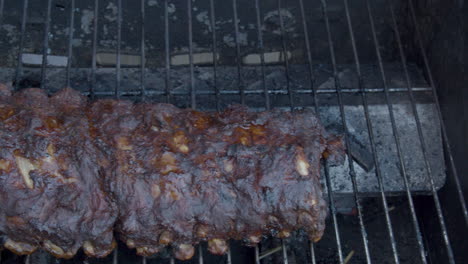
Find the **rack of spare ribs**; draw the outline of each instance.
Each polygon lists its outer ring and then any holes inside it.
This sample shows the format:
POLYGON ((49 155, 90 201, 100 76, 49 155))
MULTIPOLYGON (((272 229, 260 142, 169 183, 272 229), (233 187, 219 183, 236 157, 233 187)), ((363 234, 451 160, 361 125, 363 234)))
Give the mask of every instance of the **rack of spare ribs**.
POLYGON ((327 207, 322 195, 320 180, 320 160, 325 157, 329 163, 342 162, 344 150, 341 138, 327 133, 312 111, 305 110, 290 112, 278 110, 251 112, 242 106, 232 106, 220 113, 201 112, 188 109, 180 109, 168 104, 135 103, 123 100, 103 99, 91 102, 74 90, 64 89, 49 97, 43 90, 32 88, 14 92, 2 84, 0 88, 0 233, 5 247, 18 254, 30 254, 39 247, 58 257, 71 258, 81 247, 88 256, 103 257, 110 253, 116 245, 116 237, 142 256, 152 255, 166 246, 172 246, 176 258, 183 260, 191 258, 194 253, 194 245, 207 240, 209 251, 215 254, 225 254, 230 239, 244 240, 249 246, 258 243, 263 235, 289 236, 292 231, 303 228, 314 242, 320 239, 324 231, 327 207))

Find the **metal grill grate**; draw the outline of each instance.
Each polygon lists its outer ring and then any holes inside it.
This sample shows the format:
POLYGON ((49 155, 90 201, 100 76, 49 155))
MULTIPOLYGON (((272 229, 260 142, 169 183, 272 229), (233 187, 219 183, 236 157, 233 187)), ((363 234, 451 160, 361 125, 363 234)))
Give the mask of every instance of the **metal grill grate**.
MULTIPOLYGON (((387 192, 380 165, 375 133, 369 111, 369 97, 373 94, 383 94, 385 104, 388 110, 393 138, 398 158, 398 166, 410 210, 410 220, 414 229, 418 252, 418 262, 429 263, 427 253, 430 249, 424 241, 420 224, 422 219, 417 215, 404 155, 402 149, 401 136, 394 113, 394 103, 391 99, 392 94, 405 94, 410 101, 412 116, 414 116, 425 169, 436 211, 447 256, 447 263, 456 263, 435 181, 426 144, 428 140, 425 135, 414 93, 431 93, 433 102, 436 106, 437 117, 442 120, 442 115, 427 57, 424 50, 412 0, 409 1, 410 17, 416 28, 416 37, 429 83, 429 87, 414 87, 402 41, 393 0, 383 1, 391 15, 391 26, 394 31, 400 66, 403 71, 404 87, 391 87, 382 57, 373 10, 376 1, 366 0, 365 5, 370 28, 370 35, 377 59, 376 64, 383 88, 367 87, 364 78, 355 34, 356 28, 353 23, 348 0, 343 0, 344 13, 346 20, 357 82, 357 87, 344 87, 341 83, 333 33, 330 23, 329 1, 321 0, 323 23, 332 69, 333 89, 318 89, 309 33, 310 29, 303 0, 298 0, 299 11, 305 50, 304 54, 309 82, 308 87, 296 89, 292 87, 291 65, 289 59, 281 60, 286 83, 279 89, 269 89, 267 83, 267 64, 265 60, 265 46, 262 16, 262 1, 256 0, 252 6, 255 12, 257 46, 260 62, 257 67, 260 71, 260 89, 247 89, 244 81, 239 22, 239 3, 235 0, 231 0, 234 32, 235 65, 237 90, 220 89, 218 80, 220 67, 217 57, 219 36, 216 30, 216 21, 215 6, 228 4, 209 0, 209 22, 212 29, 211 40, 213 59, 211 64, 213 72, 213 90, 197 89, 195 74, 196 66, 194 62, 193 6, 192 0, 177 1, 177 5, 186 5, 189 79, 187 91, 174 91, 171 79, 172 72, 178 70, 172 68, 170 35, 178 33, 171 31, 170 6, 169 0, 159 1, 164 11, 164 57, 164 90, 150 89, 146 86, 147 75, 146 55, 147 43, 145 38, 152 30, 145 27, 145 18, 152 15, 145 10, 148 1, 144 0, 140 2, 141 9, 140 24, 141 28, 139 89, 131 91, 122 89, 122 35, 123 9, 121 0, 116 0, 117 16, 115 22, 117 26, 116 45, 115 83, 113 92, 98 90, 97 72, 98 68, 97 57, 99 41, 98 27, 101 22, 99 10, 104 1, 94 0, 94 17, 92 25, 92 56, 89 86, 89 90, 82 92, 92 98, 113 94, 116 98, 131 96, 144 100, 149 100, 156 96, 169 103, 173 103, 176 96, 189 96, 186 105, 195 108, 204 103, 200 98, 214 97, 216 110, 222 109, 222 96, 239 96, 240 102, 246 104, 249 96, 262 96, 263 108, 270 109, 274 104, 271 96, 287 95, 288 107, 293 110, 301 106, 294 100, 299 96, 311 96, 310 104, 319 114, 320 108, 318 97, 322 95, 335 95, 338 102, 340 118, 348 149, 352 148, 345 107, 346 95, 359 95, 362 102, 372 158, 378 185, 378 193, 382 203, 385 222, 394 263, 401 263, 389 207, 387 192)), ((371 250, 362 201, 363 197, 356 179, 356 169, 352 154, 348 152, 349 175, 352 183, 353 197, 357 213, 359 232, 365 263, 372 263, 372 256, 380 253, 371 250)), ((328 196, 333 233, 336 244, 336 253, 339 263, 348 263, 350 255, 343 250, 343 237, 340 229, 337 210, 335 203, 336 195, 333 188, 329 167, 324 163, 325 187, 328 196)), ((17 59, 13 77, 16 89, 19 89, 24 70, 23 61, 27 25, 30 0, 23 0, 17 59)), ((50 88, 47 77, 50 36, 52 0, 47 0, 45 6, 46 12, 42 50, 42 59, 40 71, 40 86, 44 89, 50 88)), ((451 175, 455 181, 458 199, 466 225, 468 223, 468 213, 463 192, 454 162, 445 126, 441 123, 441 133, 451 175)), ((70 0, 66 7, 69 12, 69 26, 67 52, 67 61, 65 69, 66 86, 73 85, 71 81, 73 74, 72 61, 80 59, 73 55, 73 47, 76 9, 74 0, 70 0)), ((283 263, 288 263, 287 241, 282 240, 279 249, 269 250, 255 247, 255 263, 261 263, 261 259, 273 254, 281 254, 283 263)), ((279 34, 281 38, 281 52, 286 58, 288 53, 285 24, 282 9, 289 1, 277 0, 277 11, 279 15, 279 34)), ((317 263, 314 243, 310 243, 309 251, 310 263, 317 263)), ((0 0, 0 24, 4 19, 4 4, 9 0, 0 0)), ((203 249, 201 244, 198 248, 198 263, 204 263, 203 249)), ((119 252, 115 249, 112 259, 113 263, 119 263, 119 252)), ((231 252, 223 259, 227 263, 231 263, 231 252)), ((142 263, 150 262, 145 258, 141 258, 142 263)), ((169 263, 176 263, 172 256, 169 263)), ((24 261, 30 262, 29 255, 24 261)))

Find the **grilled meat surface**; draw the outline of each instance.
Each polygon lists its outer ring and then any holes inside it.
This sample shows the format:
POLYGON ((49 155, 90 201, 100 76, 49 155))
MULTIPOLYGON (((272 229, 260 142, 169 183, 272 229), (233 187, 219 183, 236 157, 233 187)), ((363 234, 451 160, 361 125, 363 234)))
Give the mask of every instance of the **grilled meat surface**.
POLYGON ((87 99, 70 89, 65 89, 49 98, 42 89, 27 89, 10 96, 5 86, 0 86, 0 232, 5 238, 5 247, 19 254, 32 253, 39 245, 57 257, 71 258, 80 247, 84 246, 85 252, 92 256, 104 256, 113 250, 113 227, 117 217, 117 207, 105 189, 106 180, 99 175, 100 165, 98 161, 107 159, 95 146, 94 140, 90 137, 88 120, 85 114, 87 99))
POLYGON ((327 134, 312 111, 304 110, 292 113, 278 110, 255 113, 242 106, 232 106, 219 114, 177 108, 169 104, 133 103, 129 101, 106 99, 89 102, 73 89, 65 89, 50 97, 38 89, 27 89, 12 95, 3 85, 0 92, 0 232, 4 237, 6 247, 20 254, 30 253, 39 246, 59 257, 72 257, 81 245, 89 256, 103 256, 109 253, 115 244, 112 233, 141 255, 151 255, 170 244, 174 249, 175 257, 182 260, 191 258, 195 252, 193 246, 201 241, 208 241, 208 250, 214 254, 223 254, 228 250, 227 239, 243 239, 249 244, 257 244, 263 235, 272 234, 285 238, 299 228, 304 229, 315 242, 323 235, 327 207, 322 195, 320 180, 320 160, 325 156, 331 163, 342 162, 344 150, 341 138, 327 134))

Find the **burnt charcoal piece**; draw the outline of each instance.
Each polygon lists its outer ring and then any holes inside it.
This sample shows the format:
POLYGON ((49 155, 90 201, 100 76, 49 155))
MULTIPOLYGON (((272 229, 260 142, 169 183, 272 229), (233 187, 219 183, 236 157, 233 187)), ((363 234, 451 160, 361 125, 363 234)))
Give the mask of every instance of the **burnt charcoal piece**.
POLYGON ((101 163, 110 163, 96 147, 94 141, 89 132, 90 128, 85 112, 87 101, 77 92, 70 89, 64 89, 49 98, 42 89, 26 89, 13 95, 5 86, 0 85, 0 233, 4 240, 4 246, 18 254, 28 254, 41 247, 57 257, 68 258, 73 257, 81 246, 89 256, 101 257, 110 253, 115 245, 113 237, 113 228, 117 215, 117 208, 108 194, 104 191, 106 182, 100 175, 101 163))
POLYGON ((276 110, 258 113, 250 112, 243 106, 233 106, 219 114, 180 109, 168 104, 134 104, 125 101, 101 100, 94 103, 88 113, 100 149, 113 159, 103 171, 119 208, 119 217, 115 228, 119 238, 141 255, 150 255, 171 244, 177 258, 183 260, 191 258, 194 253, 193 246, 201 241, 208 241, 208 250, 214 254, 226 254, 228 239, 242 239, 251 245, 258 243, 263 235, 270 235, 272 230, 279 237, 288 237, 292 231, 303 228, 314 242, 319 240, 324 232, 327 207, 322 195, 320 180, 320 159, 327 157, 334 163, 342 161, 344 151, 341 138, 328 135, 313 113, 307 110, 292 113, 276 110))

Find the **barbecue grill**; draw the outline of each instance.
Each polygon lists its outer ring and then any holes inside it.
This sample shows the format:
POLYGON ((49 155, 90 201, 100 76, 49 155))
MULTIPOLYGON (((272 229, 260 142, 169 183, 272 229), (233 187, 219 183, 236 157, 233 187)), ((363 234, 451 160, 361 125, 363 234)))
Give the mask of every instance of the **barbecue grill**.
MULTIPOLYGON (((345 165, 334 167, 323 164, 322 179, 330 210, 326 233, 320 242, 312 243, 300 232, 287 239, 264 238, 259 246, 250 249, 232 240, 228 254, 222 257, 210 255, 202 242, 192 263, 466 263, 468 215, 464 193, 468 185, 464 175, 468 170, 463 160, 467 147, 463 131, 466 121, 463 116, 464 83, 463 30, 463 2, 457 1, 336 0, 307 1, 303 0, 232 0, 228 1, 200 0, 144 0, 140 1, 104 0, 24 0, 20 1, 0 0, 0 79, 18 89, 37 86, 52 93, 68 85, 92 98, 113 97, 137 101, 169 102, 178 106, 210 111, 220 110, 233 103, 247 104, 254 111, 276 107, 289 109, 314 108, 328 129, 344 136, 348 151, 345 165)), ((42 251, 23 258, 2 250, 0 263, 176 263, 169 249, 153 257, 141 258, 120 244, 112 255, 102 260, 89 259, 81 253, 71 260, 58 260, 42 251)))

